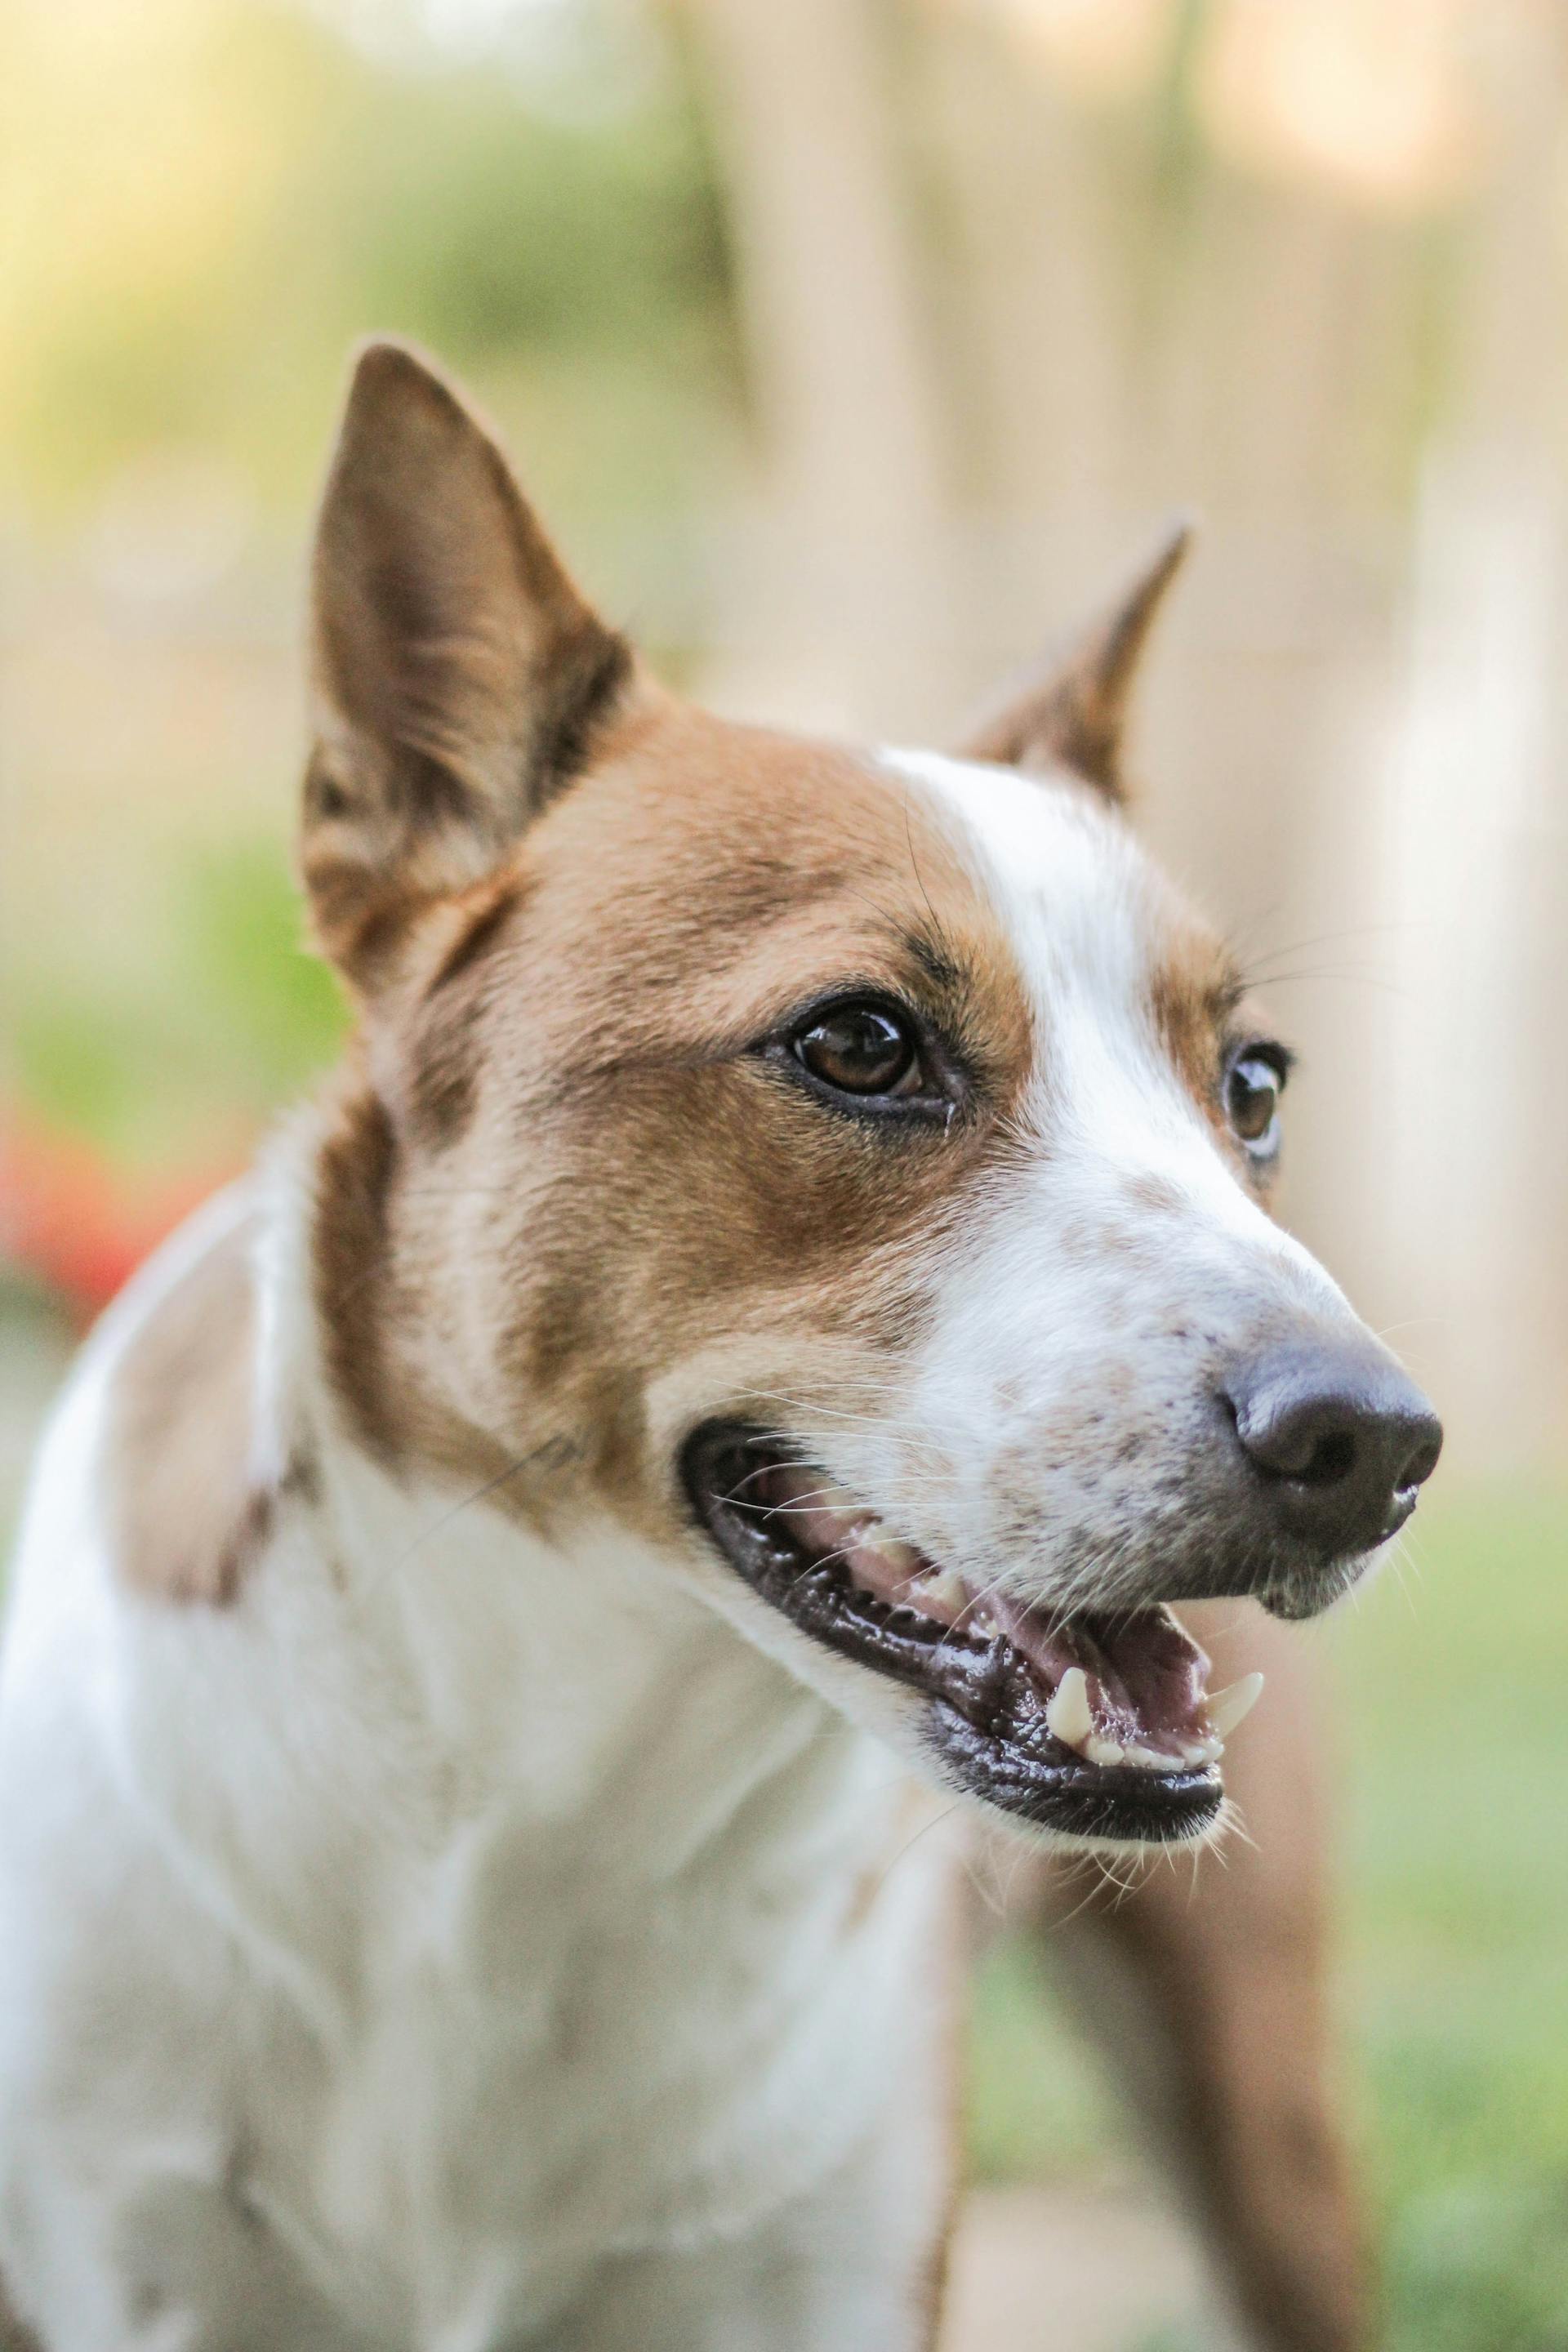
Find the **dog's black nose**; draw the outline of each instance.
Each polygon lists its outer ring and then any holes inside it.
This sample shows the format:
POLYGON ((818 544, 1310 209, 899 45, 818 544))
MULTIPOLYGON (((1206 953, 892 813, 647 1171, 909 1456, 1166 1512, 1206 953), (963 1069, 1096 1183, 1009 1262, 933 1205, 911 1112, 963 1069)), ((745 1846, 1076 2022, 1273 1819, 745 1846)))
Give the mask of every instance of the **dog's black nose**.
POLYGON ((1416 1491, 1436 1466, 1442 1443, 1442 1428, 1427 1400, 1388 1354, 1369 1342, 1330 1345, 1297 1343, 1251 1360, 1227 1385, 1226 1396, 1242 1450, 1264 1482, 1269 1503, 1287 1532, 1330 1557, 1368 1549, 1398 1530, 1415 1507, 1416 1491))

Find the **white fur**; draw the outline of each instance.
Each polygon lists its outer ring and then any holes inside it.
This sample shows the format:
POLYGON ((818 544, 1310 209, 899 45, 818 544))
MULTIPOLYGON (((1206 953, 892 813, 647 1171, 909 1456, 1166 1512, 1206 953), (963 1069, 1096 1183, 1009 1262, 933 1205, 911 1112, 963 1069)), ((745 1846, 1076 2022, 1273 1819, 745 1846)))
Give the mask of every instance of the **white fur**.
POLYGON ((967 1218, 937 1287, 932 1326, 905 1393, 852 1427, 830 1419, 808 1427, 813 1451, 921 1549, 1035 1602, 1102 1606, 1151 1595, 1151 1562, 1200 1540, 1189 1480, 1218 1449, 1204 1412, 1229 1359, 1278 1329, 1354 1328, 1353 1313, 1323 1269, 1249 1197, 1161 1045, 1151 1012, 1154 954, 1175 903, 1128 829, 1085 789, 921 752, 887 752, 884 764, 945 828, 1002 919, 1037 1029, 1036 1062, 1009 1164, 967 1218), (1141 1181, 1158 1187, 1167 1204, 1156 1216, 1137 1191, 1141 1181), (1189 1483, 1175 1501, 1163 1500, 1177 1472, 1189 1483))
MULTIPOLYGON (((45 1446, 17 1568, 0 1700, 0 2265, 51 2352, 487 2351, 529 2345, 700 2352, 909 2352, 924 2340, 916 2292, 942 2195, 938 1919, 949 1864, 937 1837, 894 1854, 924 1702, 821 1650, 765 1606, 697 1538, 667 1557, 606 1524, 550 1549, 478 1499, 395 1486, 338 1426, 319 1363, 305 1259, 312 1130, 301 1125, 249 1197, 221 1202, 136 1283, 87 1352, 45 1446), (321 1496, 290 1495, 232 1608, 169 1605, 124 1589, 98 1517, 104 1399, 126 1346, 179 1269, 255 1205, 261 1308, 255 1465, 274 1473, 307 1433, 325 1469, 321 1496)), ((1328 1279, 1248 1202, 1156 1046, 1145 1002, 1156 887, 1133 844, 1083 795, 919 755, 889 756, 889 788, 919 793, 952 833, 1003 918, 1039 1030, 1039 1066, 1011 1156, 937 1269, 933 1322, 900 1392, 799 1416, 822 1459, 937 1556, 1009 1578, 1030 1595, 1112 1592, 1125 1559, 1084 1557, 1085 1525, 1140 1526, 1166 1457, 1152 1435, 1124 1475, 1073 1421, 1096 1387, 1124 1397, 1121 1433, 1156 1431, 1188 1359, 1176 1327, 1266 1307, 1331 1318, 1346 1312, 1328 1279), (1174 1202, 1148 1250, 1128 1185, 1158 1177, 1174 1202)), ((674 1438, 728 1397, 792 1385, 763 1337, 682 1364, 649 1397, 653 1429, 674 1438)))
MULTIPOLYGON (((332 1446, 320 1506, 291 1505, 234 1610, 166 1607, 121 1591, 94 1521, 92 1479, 105 1391, 125 1342, 191 1255, 230 1225, 238 1203, 215 1208, 142 1276, 86 1355, 45 1447, 18 1565, 0 1701, 0 2257, 16 2299, 55 2352, 184 2346, 484 2347, 529 2342, 763 2345, 755 2281, 808 2243, 818 2318, 778 2340, 853 2347, 912 2343, 908 2282, 935 2224, 937 2103, 923 2074, 941 1984, 905 1956, 932 1942, 942 1855, 931 1841, 889 1874, 861 1929, 846 1932, 846 1890, 892 1851, 902 1779, 888 1756, 677 1585, 666 1562, 606 1532, 562 1559, 442 1492, 405 1496, 345 1444, 332 1446), (635 2289, 638 2328, 609 2316, 635 2289)), ((265 1316, 270 1409, 326 1433, 331 1416, 288 1297, 265 1316)), ((269 1187, 263 1258, 279 1282, 296 1255, 298 1139, 269 1187)))

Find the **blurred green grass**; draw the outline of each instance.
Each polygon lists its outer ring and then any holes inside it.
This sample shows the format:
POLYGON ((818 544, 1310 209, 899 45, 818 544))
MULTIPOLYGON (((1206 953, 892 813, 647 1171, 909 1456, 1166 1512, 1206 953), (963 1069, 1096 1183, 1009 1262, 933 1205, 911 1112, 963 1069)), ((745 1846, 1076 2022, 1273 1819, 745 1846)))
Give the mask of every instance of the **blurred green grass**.
MULTIPOLYGON (((1390 2352, 1563 2352, 1568 2343, 1568 1598, 1565 1497, 1544 1489, 1491 1488, 1432 1497, 1405 1563, 1308 1639, 1320 1643, 1341 1703, 1344 2009, 1368 2183, 1382 2219, 1390 2352)), ((974 2009, 971 2155, 980 2179, 1094 2179, 1132 2162, 1125 2127, 1023 1948, 1005 1942, 982 1975, 974 2009)))

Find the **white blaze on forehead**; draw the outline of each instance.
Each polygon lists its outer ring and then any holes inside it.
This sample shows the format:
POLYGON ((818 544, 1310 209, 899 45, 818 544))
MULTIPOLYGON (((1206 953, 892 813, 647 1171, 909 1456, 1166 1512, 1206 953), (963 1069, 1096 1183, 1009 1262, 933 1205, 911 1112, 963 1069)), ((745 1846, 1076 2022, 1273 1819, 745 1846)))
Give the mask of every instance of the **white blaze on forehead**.
POLYGON ((1005 927, 1035 1019, 1038 1056, 1026 1110, 1060 1154, 1065 1144, 1084 1164, 1128 1177, 1152 1175, 1176 1189, 1206 1224, 1290 1265, 1331 1296, 1334 1288, 1306 1251, 1272 1223, 1238 1181, 1172 1063, 1154 1022, 1153 987, 1161 954, 1180 917, 1176 902, 1123 821, 1066 774, 1059 783, 926 751, 888 751, 881 755, 887 768, 914 789, 964 858, 1005 927))
POLYGON ((1065 1129, 1087 1148, 1134 1168, 1148 1162, 1152 1129, 1192 1126, 1192 1115, 1155 1033, 1150 988, 1161 916, 1158 883, 1131 833, 1083 789, 925 753, 886 754, 888 765, 915 788, 955 845, 1003 924, 1034 1016, 1037 1054, 1029 1108, 1059 1143, 1065 1129))
POLYGON ((1065 779, 1060 784, 930 752, 899 751, 883 753, 885 765, 918 790, 1002 916, 1037 1013, 1051 1017, 1059 1012, 1063 992, 1092 991, 1106 1011, 1135 1003, 1146 975, 1154 885, 1152 872, 1132 835, 1084 789, 1065 779))

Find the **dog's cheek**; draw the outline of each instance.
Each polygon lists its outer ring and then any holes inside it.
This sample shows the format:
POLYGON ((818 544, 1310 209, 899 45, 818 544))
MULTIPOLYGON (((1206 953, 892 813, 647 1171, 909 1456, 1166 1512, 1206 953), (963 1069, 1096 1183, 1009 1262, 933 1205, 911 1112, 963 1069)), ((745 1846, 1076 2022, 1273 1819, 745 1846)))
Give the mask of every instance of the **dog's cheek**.
POLYGON ((729 1068, 642 1075, 603 1101, 565 1108, 533 1130, 532 1157, 551 1171, 531 1199, 516 1307, 509 1339, 512 1360, 530 1384, 552 1385, 591 1359, 652 1377, 720 1334, 860 1333, 880 1347, 906 1346, 919 1328, 947 1173, 934 1160, 870 1147, 746 1070, 729 1068))

